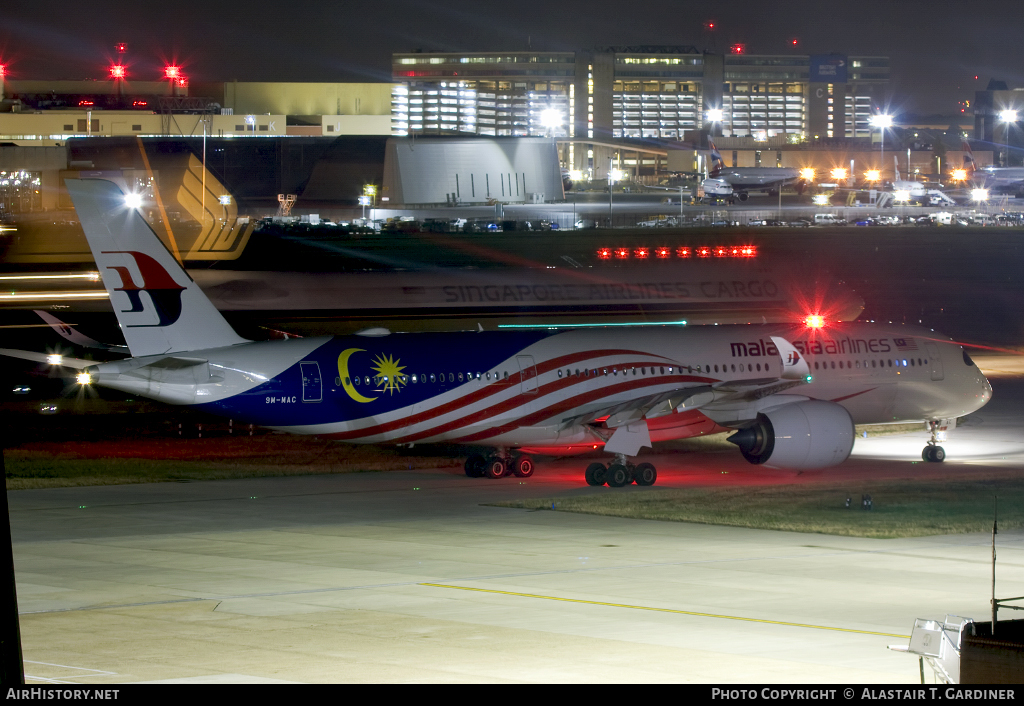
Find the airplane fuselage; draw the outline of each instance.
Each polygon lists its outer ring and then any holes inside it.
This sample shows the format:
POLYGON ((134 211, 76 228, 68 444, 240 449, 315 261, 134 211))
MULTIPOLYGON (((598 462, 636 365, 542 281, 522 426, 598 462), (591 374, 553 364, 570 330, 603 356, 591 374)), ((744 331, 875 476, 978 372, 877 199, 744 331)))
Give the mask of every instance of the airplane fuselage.
POLYGON ((90 370, 98 384, 176 404, 194 405, 219 415, 295 433, 323 435, 354 443, 456 442, 466 444, 583 451, 605 442, 607 435, 591 414, 641 397, 676 392, 663 410, 647 410, 653 439, 680 438, 717 429, 765 407, 803 398, 831 401, 847 409, 854 423, 953 418, 972 412, 988 400, 991 390, 983 375, 956 344, 921 329, 840 323, 827 332, 785 325, 580 330, 565 332, 498 332, 326 337, 265 342, 101 364, 90 370), (780 380, 782 364, 770 335, 786 337, 805 356, 813 381, 780 380), (743 402, 742 412, 731 413, 730 400, 745 388, 758 389, 756 402, 743 402), (686 401, 690 389, 697 398, 686 401))

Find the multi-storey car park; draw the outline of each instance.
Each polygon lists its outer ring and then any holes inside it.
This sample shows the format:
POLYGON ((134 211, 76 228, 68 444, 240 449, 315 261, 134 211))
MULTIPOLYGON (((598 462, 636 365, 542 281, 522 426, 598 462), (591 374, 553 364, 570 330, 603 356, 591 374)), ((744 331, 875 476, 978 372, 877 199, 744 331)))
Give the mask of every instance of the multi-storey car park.
POLYGON ((416 52, 393 54, 392 134, 473 134, 499 137, 542 136, 560 138, 566 142, 565 163, 578 170, 599 173, 604 163, 595 159, 595 148, 622 138, 685 140, 696 138, 699 132, 763 142, 825 140, 837 138, 870 138, 872 108, 880 104, 889 79, 888 57, 828 55, 760 55, 707 53, 692 46, 620 46, 573 52, 487 52, 465 53, 416 52))

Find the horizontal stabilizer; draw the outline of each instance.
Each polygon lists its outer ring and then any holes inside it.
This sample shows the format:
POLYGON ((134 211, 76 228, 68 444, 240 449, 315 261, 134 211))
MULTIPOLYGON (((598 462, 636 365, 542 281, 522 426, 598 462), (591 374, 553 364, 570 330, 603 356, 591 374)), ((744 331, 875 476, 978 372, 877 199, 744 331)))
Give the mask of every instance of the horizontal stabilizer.
POLYGON ((48 364, 79 369, 83 369, 91 366, 98 365, 96 361, 87 360, 62 356, 58 354, 49 354, 11 349, 0 349, 0 355, 10 357, 48 364))

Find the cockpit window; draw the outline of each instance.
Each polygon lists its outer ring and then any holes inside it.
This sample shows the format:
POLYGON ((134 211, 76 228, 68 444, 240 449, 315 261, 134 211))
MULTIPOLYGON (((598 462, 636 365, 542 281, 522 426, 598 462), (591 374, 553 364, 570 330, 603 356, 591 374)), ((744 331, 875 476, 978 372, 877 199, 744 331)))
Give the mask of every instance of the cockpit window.
POLYGON ((966 350, 962 348, 963 359, 966 365, 973 366, 974 362, 968 354, 966 350))

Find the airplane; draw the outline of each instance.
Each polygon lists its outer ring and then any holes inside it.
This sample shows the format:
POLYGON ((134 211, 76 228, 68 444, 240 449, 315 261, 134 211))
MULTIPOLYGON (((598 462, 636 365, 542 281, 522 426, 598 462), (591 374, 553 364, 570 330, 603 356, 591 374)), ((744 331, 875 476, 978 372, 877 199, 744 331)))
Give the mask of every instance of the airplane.
POLYGON ((612 463, 591 462, 582 474, 589 485, 654 485, 658 474, 653 463, 633 461, 641 449, 661 441, 735 429, 730 439, 749 463, 794 470, 825 468, 844 462, 853 448, 854 425, 924 419, 932 433, 921 457, 934 463, 945 459, 939 433, 990 400, 992 387, 960 345, 925 329, 858 323, 821 327, 821 320, 792 324, 463 332, 393 334, 379 327, 358 335, 252 342, 238 336, 114 183, 100 179, 67 179, 67 185, 132 357, 100 363, 76 358, 49 359, 41 353, 0 348, 0 354, 78 369, 78 380, 275 429, 357 443, 407 445, 440 441, 487 448, 468 457, 464 470, 469 477, 531 476, 536 466, 531 454, 580 454, 603 448, 612 463))
POLYGON ((910 201, 922 202, 928 198, 928 190, 923 182, 903 180, 900 175, 898 157, 894 156, 894 170, 895 178, 892 184, 893 188, 893 192, 904 192, 907 198, 903 200, 910 201))
POLYGON ((962 146, 964 152, 963 163, 963 168, 967 173, 967 180, 978 182, 980 187, 989 189, 991 192, 1015 194, 1024 193, 1024 167, 1001 167, 987 166, 979 170, 968 142, 964 139, 962 146))
POLYGON ((726 167, 720 153, 714 143, 709 140, 709 159, 711 163, 711 169, 708 176, 702 183, 706 199, 719 200, 730 200, 734 197, 746 202, 750 191, 776 191, 789 182, 797 181, 797 192, 801 194, 806 184, 800 177, 799 170, 794 168, 746 167, 726 167))

